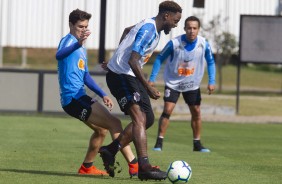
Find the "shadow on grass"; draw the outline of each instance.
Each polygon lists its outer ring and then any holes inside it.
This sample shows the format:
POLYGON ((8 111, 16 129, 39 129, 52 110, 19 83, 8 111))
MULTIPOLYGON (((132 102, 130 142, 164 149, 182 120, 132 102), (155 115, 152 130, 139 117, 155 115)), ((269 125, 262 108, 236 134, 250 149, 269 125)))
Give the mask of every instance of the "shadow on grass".
MULTIPOLYGON (((33 170, 15 169, 2 169, 1 167, 0 171, 8 172, 19 173, 33 174, 38 175, 48 175, 57 176, 61 176, 66 177, 64 176, 75 177, 84 177, 89 178, 106 179, 123 180, 127 180, 127 182, 129 178, 124 178, 116 177, 112 178, 109 176, 105 176, 85 175, 81 175, 74 173, 57 172, 51 171, 47 171, 33 170)), ((140 180, 137 178, 133 178, 129 180, 140 180)))

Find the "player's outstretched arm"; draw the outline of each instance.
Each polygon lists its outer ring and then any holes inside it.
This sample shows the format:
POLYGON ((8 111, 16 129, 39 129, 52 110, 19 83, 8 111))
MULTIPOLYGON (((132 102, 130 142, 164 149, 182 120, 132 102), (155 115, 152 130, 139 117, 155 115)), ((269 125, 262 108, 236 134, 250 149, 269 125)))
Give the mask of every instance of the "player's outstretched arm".
POLYGON ((89 72, 85 72, 84 78, 84 82, 87 87, 98 95, 102 98, 105 96, 107 96, 107 95, 98 85, 90 75, 89 72))
POLYGON ((81 45, 77 42, 67 47, 62 48, 58 50, 56 54, 56 58, 57 60, 61 60, 67 57, 73 52, 77 49, 81 47, 81 45))

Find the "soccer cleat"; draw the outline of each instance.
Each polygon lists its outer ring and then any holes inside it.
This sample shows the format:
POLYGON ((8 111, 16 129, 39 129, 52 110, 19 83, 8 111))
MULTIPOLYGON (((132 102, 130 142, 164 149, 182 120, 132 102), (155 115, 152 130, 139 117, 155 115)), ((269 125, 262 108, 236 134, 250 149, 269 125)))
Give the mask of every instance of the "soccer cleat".
POLYGON ((163 142, 163 138, 157 138, 156 143, 153 149, 155 151, 162 151, 163 142))
POLYGON ((160 167, 158 166, 151 166, 156 169, 160 169, 160 167))
POLYGON ((129 169, 129 173, 131 179, 133 176, 137 176, 138 174, 138 169, 139 165, 138 167, 138 162, 134 164, 132 164, 128 163, 129 169))
MULTIPOLYGON (((202 148, 198 151, 201 152, 207 152, 205 153, 211 152, 208 148, 202 148)), ((196 151, 198 150, 193 150, 196 151)))
MULTIPOLYGON (((138 166, 139 168, 138 162, 134 164, 132 164, 128 163, 129 169, 129 173, 131 179, 133 176, 137 176, 138 174, 138 166)), ((158 166, 152 166, 153 168, 160 169, 160 167, 158 166)))
POLYGON ((98 169, 94 166, 92 166, 88 168, 87 168, 83 165, 82 164, 78 171, 78 174, 85 175, 90 175, 103 176, 108 175, 108 173, 104 171, 98 169))
POLYGON ((100 156, 102 158, 104 165, 105 169, 110 176, 113 177, 115 176, 115 171, 114 173, 115 168, 114 163, 115 165, 115 156, 108 150, 106 146, 102 146, 99 150, 100 156))
POLYGON ((162 148, 158 147, 154 147, 153 150, 156 151, 162 151, 162 148))
POLYGON ((156 166, 152 167, 152 166, 148 164, 144 170, 140 169, 139 168, 138 177, 141 181, 146 180, 165 180, 167 177, 167 173, 163 171, 162 171, 157 167, 159 166, 156 166))
POLYGON ((193 151, 204 152, 212 152, 207 148, 206 148, 202 145, 200 141, 194 141, 194 146, 193 151))

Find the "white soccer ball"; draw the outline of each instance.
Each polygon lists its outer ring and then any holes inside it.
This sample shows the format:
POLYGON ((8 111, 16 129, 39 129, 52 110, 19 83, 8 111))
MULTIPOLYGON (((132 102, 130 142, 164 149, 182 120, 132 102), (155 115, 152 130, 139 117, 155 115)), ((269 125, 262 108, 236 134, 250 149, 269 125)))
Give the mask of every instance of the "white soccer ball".
POLYGON ((175 161, 170 164, 167 171, 167 177, 170 181, 172 183, 187 183, 191 177, 192 175, 192 170, 190 166, 187 162, 180 160, 176 161, 175 161))

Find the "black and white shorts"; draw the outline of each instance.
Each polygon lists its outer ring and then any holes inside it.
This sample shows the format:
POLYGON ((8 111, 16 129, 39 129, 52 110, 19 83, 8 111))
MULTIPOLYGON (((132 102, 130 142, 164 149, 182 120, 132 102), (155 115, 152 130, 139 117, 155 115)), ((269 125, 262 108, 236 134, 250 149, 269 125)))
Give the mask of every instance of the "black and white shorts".
POLYGON ((199 88, 195 90, 185 92, 180 92, 170 88, 167 86, 165 86, 164 97, 164 101, 167 102, 177 103, 178 99, 180 95, 180 93, 182 93, 182 95, 185 101, 185 103, 189 105, 189 106, 196 105, 200 105, 201 103, 201 95, 200 88, 199 88))
POLYGON ((107 84, 112 94, 116 99, 122 112, 124 112, 126 115, 129 108, 132 104, 138 104, 143 112, 147 113, 148 112, 153 112, 148 94, 146 90, 139 80, 135 77, 129 75, 121 74, 117 74, 109 70, 106 76, 106 78, 107 84))
POLYGON ((86 95, 83 96, 78 99, 74 99, 74 97, 71 102, 67 105, 63 107, 64 111, 71 116, 76 118, 84 122, 86 122, 88 119, 92 111, 91 105, 94 103, 95 103, 95 99, 93 99, 90 97, 86 95))

